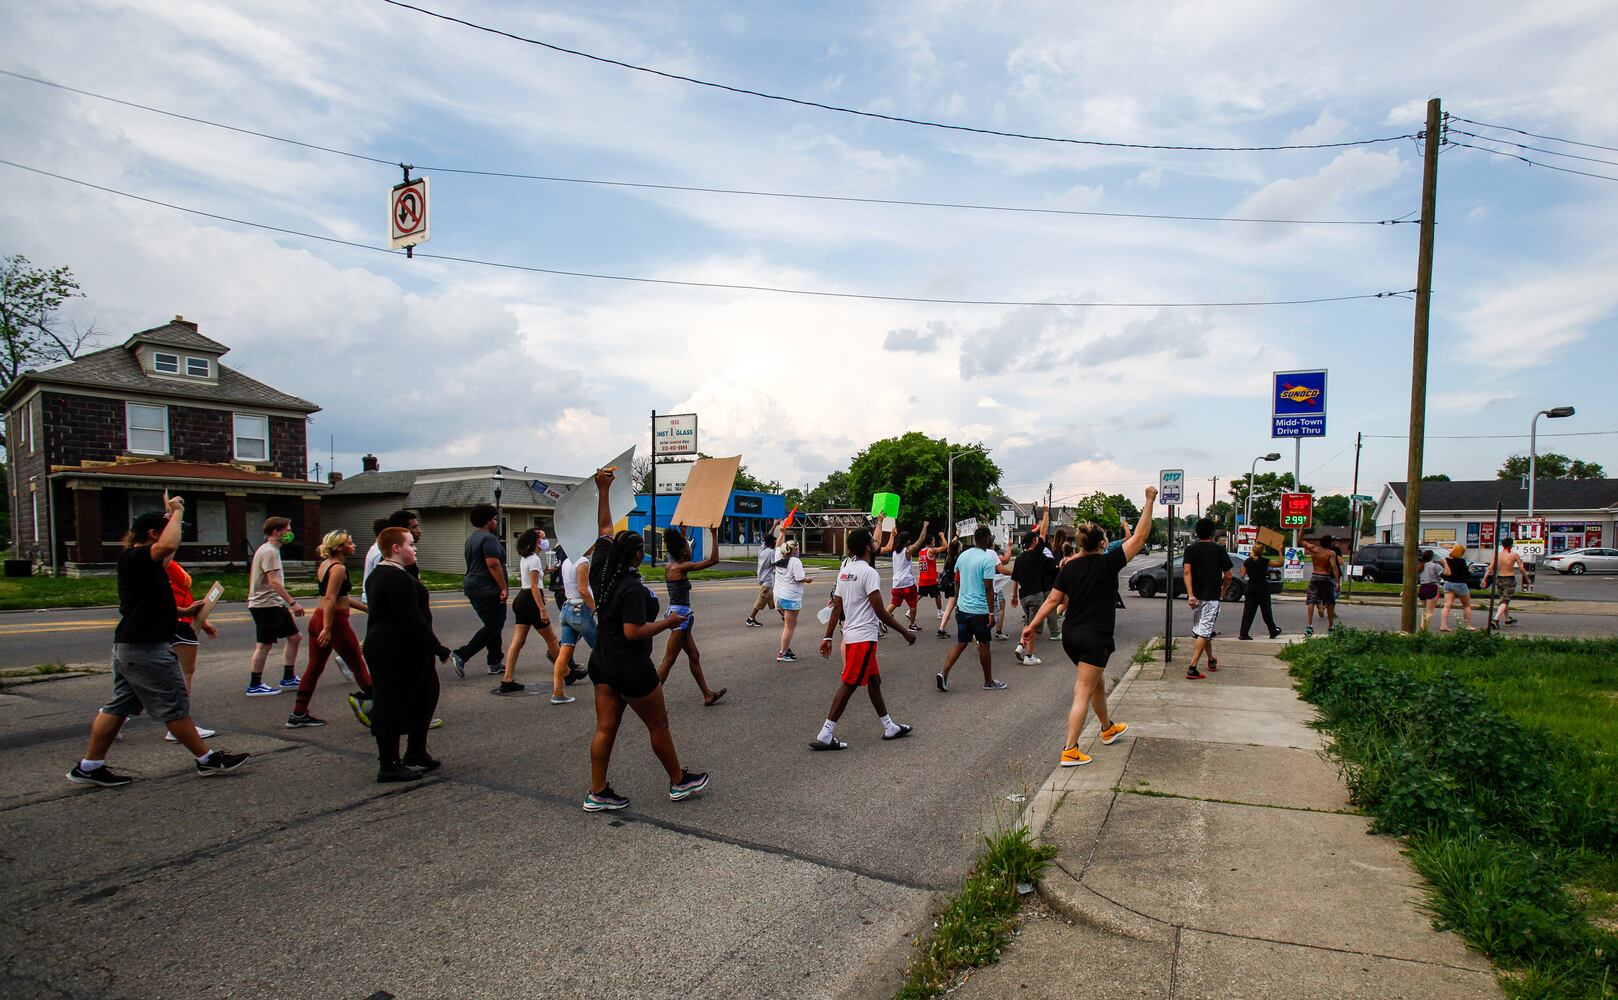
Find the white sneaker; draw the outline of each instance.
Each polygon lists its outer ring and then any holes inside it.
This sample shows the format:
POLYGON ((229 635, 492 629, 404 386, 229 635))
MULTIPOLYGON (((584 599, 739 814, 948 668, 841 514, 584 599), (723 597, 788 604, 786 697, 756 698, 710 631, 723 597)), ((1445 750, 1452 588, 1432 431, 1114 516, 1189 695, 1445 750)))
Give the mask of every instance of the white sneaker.
MULTIPOLYGON (((200 738, 205 739, 209 739, 216 735, 216 731, 198 726, 197 731, 200 738)), ((165 732, 165 741, 177 744, 178 740, 172 732, 165 732)))
POLYGON ((334 654, 335 661, 343 676, 351 682, 354 682, 354 676, 351 669, 341 655, 334 654))
POLYGON ((1028 655, 1021 660, 1024 665, 1039 665, 1043 662, 1038 656, 1028 655))

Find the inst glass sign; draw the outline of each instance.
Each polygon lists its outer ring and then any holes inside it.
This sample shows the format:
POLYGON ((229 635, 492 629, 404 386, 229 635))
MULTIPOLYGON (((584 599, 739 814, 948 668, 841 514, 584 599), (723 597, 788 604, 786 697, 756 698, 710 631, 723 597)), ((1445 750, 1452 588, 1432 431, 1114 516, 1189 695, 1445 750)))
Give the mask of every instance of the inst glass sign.
POLYGON ((697 414, 658 414, 654 419, 654 435, 655 457, 677 456, 694 456, 698 455, 697 414))
POLYGON ((1272 395, 1272 437, 1280 438, 1325 437, 1326 430, 1327 370, 1313 371, 1273 372, 1272 395))

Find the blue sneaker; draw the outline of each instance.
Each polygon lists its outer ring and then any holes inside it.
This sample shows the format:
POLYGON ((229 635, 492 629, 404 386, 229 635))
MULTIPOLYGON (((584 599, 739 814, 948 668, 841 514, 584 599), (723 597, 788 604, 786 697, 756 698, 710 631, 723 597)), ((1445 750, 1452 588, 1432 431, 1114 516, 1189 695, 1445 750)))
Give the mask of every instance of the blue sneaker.
POLYGON ((301 679, 295 675, 290 677, 284 677, 279 683, 279 687, 283 689, 294 689, 298 687, 301 679))
POLYGON ((279 695, 282 692, 277 688, 261 683, 247 687, 245 693, 247 697, 258 697, 279 695))
POLYGON ((693 773, 683 769, 681 781, 671 784, 669 790, 669 796, 672 801, 679 801, 703 791, 709 782, 709 775, 705 772, 693 773))

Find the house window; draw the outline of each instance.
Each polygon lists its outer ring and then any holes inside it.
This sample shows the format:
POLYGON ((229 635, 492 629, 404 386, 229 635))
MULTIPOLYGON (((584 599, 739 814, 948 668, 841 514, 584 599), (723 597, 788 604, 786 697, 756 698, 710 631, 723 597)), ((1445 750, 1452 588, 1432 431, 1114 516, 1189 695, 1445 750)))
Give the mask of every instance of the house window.
POLYGON ((186 359, 186 374, 191 377, 202 378, 211 378, 211 367, 209 359, 189 356, 186 359))
POLYGON ((236 414, 234 420, 235 456, 238 461, 264 461, 268 459, 268 417, 236 414))
POLYGON ((168 453, 168 414, 166 406, 127 403, 126 407, 127 427, 127 446, 129 451, 138 454, 153 454, 160 455, 168 453))
POLYGON ((166 374, 179 374, 179 356, 175 354, 159 352, 153 352, 153 367, 155 372, 166 374))

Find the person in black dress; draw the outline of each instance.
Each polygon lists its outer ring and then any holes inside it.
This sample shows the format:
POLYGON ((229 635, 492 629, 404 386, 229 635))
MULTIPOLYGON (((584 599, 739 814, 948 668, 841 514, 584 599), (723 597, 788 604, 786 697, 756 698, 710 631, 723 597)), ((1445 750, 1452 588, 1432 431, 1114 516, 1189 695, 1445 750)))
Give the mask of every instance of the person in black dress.
POLYGON ((377 539, 384 559, 364 584, 369 616, 362 654, 370 668, 374 694, 371 727, 379 753, 378 783, 416 780, 441 764, 428 753, 426 739, 439 695, 439 682, 434 661, 447 661, 451 652, 433 632, 428 591, 410 571, 416 563, 415 541, 406 529, 389 527, 377 539), (406 750, 402 759, 398 750, 401 734, 406 738, 406 750))
POLYGON ((1256 615, 1260 614, 1272 640, 1283 632, 1275 623, 1267 574, 1270 563, 1268 557, 1260 555, 1260 546, 1255 545, 1243 564, 1245 582, 1244 604, 1239 633, 1239 640, 1252 640, 1250 630, 1256 615))

